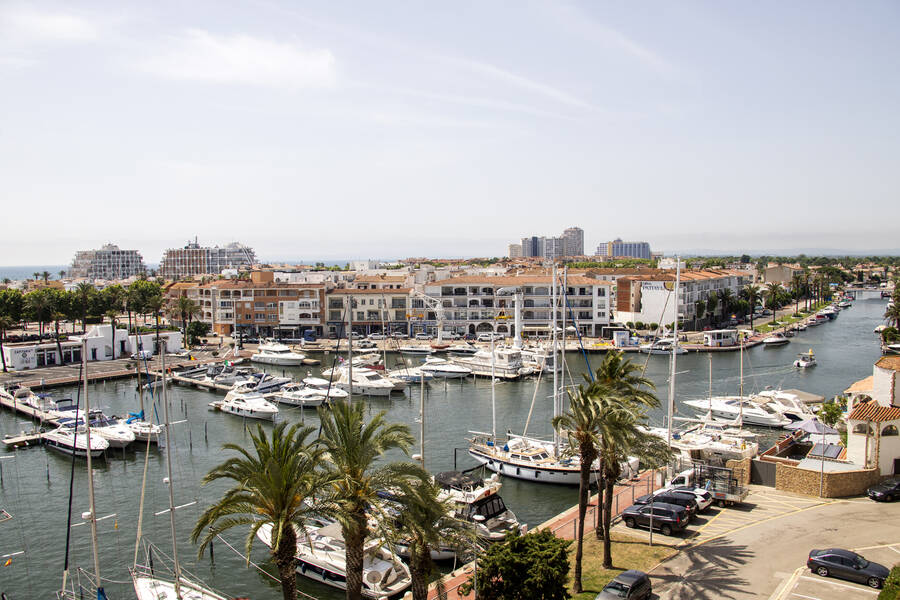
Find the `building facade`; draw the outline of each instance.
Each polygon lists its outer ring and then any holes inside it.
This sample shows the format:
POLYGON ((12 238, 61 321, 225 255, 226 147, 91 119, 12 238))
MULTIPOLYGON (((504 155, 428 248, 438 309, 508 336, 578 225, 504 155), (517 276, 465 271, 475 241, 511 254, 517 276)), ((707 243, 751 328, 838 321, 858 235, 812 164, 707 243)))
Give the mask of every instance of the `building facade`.
POLYGON ((225 269, 231 268, 250 267, 257 261, 253 249, 236 242, 227 245, 223 247, 200 247, 196 240, 181 248, 167 249, 164 253, 160 263, 159 273, 164 278, 174 280, 197 275, 218 275, 225 269))
POLYGON ((79 278, 112 280, 125 279, 136 276, 146 271, 142 257, 137 250, 123 250, 114 244, 106 244, 99 249, 93 250, 78 251, 67 274, 71 278, 79 278))
POLYGON ((584 233, 582 229, 578 227, 571 227, 564 230, 562 237, 564 241, 564 247, 563 251, 565 256, 580 256, 584 255, 584 233))
POLYGON ((522 244, 513 243, 508 245, 508 251, 507 256, 510 258, 519 258, 523 256, 522 251, 522 244))
POLYGON ((865 468, 877 468, 881 476, 900 475, 900 356, 885 356, 878 360, 873 367, 871 397, 861 398, 854 405, 848 417, 847 436, 847 458, 854 463, 865 468))
POLYGON ((344 337, 352 323, 352 331, 366 335, 373 333, 390 333, 394 332, 408 334, 416 333, 412 326, 414 321, 419 321, 424 312, 421 307, 416 310, 410 309, 413 304, 410 296, 411 288, 379 288, 372 287, 363 289, 343 288, 330 290, 327 295, 327 317, 326 326, 328 334, 340 337, 344 337))
POLYGON ((642 259, 650 259, 652 255, 649 243, 640 241, 628 242, 622 241, 619 237, 617 239, 597 246, 596 256, 637 258, 642 259))

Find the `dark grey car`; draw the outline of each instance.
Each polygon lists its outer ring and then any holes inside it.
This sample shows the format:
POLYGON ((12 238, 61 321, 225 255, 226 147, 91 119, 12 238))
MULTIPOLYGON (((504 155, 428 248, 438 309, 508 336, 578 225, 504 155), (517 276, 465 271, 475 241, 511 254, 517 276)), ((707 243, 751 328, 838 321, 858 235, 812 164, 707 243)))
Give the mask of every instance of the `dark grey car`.
POLYGON ((847 550, 833 548, 831 549, 815 549, 810 551, 807 564, 811 571, 823 577, 830 576, 865 584, 873 588, 881 588, 890 570, 882 565, 868 561, 862 556, 847 550))
POLYGON ((638 600, 645 600, 651 598, 652 594, 652 586, 649 578, 647 574, 641 571, 635 570, 626 570, 617 576, 605 586, 601 592, 595 598, 595 600, 610 600, 615 599, 638 600))
POLYGON ((893 501, 900 498, 900 478, 893 478, 881 482, 867 489, 867 496, 876 501, 893 501))

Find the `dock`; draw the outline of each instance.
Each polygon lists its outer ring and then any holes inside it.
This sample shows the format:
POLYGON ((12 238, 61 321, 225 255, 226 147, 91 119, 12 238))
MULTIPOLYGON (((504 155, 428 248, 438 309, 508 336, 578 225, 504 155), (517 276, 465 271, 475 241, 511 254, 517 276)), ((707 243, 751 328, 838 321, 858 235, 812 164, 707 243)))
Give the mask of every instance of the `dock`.
POLYGON ((9 398, 0 397, 0 405, 17 413, 22 414, 33 420, 50 425, 52 427, 58 427, 58 422, 50 414, 9 398))
POLYGON ((3 438, 3 442, 7 448, 19 448, 37 445, 41 445, 43 441, 42 433, 38 431, 28 432, 23 431, 15 435, 8 435, 3 438))

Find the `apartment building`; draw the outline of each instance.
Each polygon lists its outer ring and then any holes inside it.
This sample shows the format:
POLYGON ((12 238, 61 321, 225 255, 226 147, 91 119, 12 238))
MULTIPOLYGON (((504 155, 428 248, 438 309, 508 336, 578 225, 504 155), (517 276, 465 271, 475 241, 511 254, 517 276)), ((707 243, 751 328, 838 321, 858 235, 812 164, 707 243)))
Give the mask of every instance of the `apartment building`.
POLYGON ((312 330, 318 335, 323 335, 324 329, 325 284, 295 284, 276 281, 272 272, 252 272, 250 280, 218 280, 204 284, 196 283, 178 283, 171 286, 167 292, 170 297, 186 296, 196 301, 200 307, 198 319, 209 324, 213 332, 222 335, 234 335, 238 332, 248 335, 283 338, 298 338, 307 330, 312 330))
POLYGON ((146 271, 142 257, 137 250, 123 250, 114 244, 107 244, 98 249, 77 251, 72 264, 67 273, 69 278, 79 278, 113 280, 124 279, 136 276, 146 271))
POLYGON ((357 275, 347 287, 364 290, 367 289, 395 289, 408 288, 412 276, 402 275, 375 274, 373 275, 367 274, 357 275))
POLYGON ((645 259, 650 259, 652 254, 650 246, 648 242, 641 241, 625 242, 620 237, 615 240, 601 244, 597 247, 596 256, 617 257, 623 257, 645 259))
MULTIPOLYGON (((548 273, 504 276, 462 276, 424 285, 424 293, 433 300, 426 309, 423 300, 416 298, 413 302, 422 302, 425 313, 424 326, 429 330, 437 325, 442 315, 445 330, 466 334, 493 332, 511 336, 515 334, 514 296, 508 292, 521 292, 522 304, 521 308, 522 330, 523 335, 545 335, 550 331, 552 278, 548 273), (440 302, 440 312, 434 305, 434 301, 440 302)), ((568 275, 567 280, 567 299, 569 308, 565 317, 567 326, 573 325, 585 336, 600 336, 602 327, 610 324, 612 311, 611 292, 613 284, 581 275, 568 275)), ((557 314, 559 326, 564 321, 561 308, 557 314)))
POLYGON ((332 289, 326 295, 327 302, 326 329, 328 333, 344 337, 352 319, 352 330, 365 335, 377 332, 395 332, 408 333, 413 332, 412 323, 420 320, 423 309, 411 310, 411 288, 366 287, 356 289, 352 288, 332 289))
MULTIPOLYGON (((620 277, 616 282, 616 318, 620 323, 635 322, 669 324, 675 321, 676 305, 674 294, 676 274, 668 271, 650 274, 620 277)), ((750 281, 745 272, 726 270, 697 270, 681 272, 680 277, 680 286, 677 305, 677 313, 683 321, 691 321, 697 317, 696 304, 698 300, 706 301, 711 294, 721 295, 726 289, 735 300, 743 286, 750 281)))
POLYGON ((207 274, 218 275, 225 269, 230 268, 251 267, 256 261, 256 256, 252 248, 235 242, 222 247, 200 247, 196 239, 182 248, 166 249, 161 260, 159 272, 162 277, 172 280, 207 274))
POLYGON ((580 256, 584 255, 584 231, 578 227, 571 227, 564 230, 562 237, 564 246, 563 250, 564 256, 580 256))

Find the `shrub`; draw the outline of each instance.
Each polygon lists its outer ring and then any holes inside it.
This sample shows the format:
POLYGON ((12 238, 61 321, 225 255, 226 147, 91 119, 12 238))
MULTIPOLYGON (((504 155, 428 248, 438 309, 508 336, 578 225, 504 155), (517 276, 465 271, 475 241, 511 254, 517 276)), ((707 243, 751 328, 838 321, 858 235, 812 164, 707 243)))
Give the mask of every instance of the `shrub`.
POLYGON ((900 565, 893 567, 885 581, 882 589, 878 596, 878 600, 896 600, 900 599, 900 565))
POLYGON ((635 325, 636 329, 641 330, 642 330, 646 329, 645 324, 644 322, 636 322, 635 325))
POLYGON ((654 330, 658 329, 659 325, 659 324, 654 322, 649 325, 650 329, 654 330))

